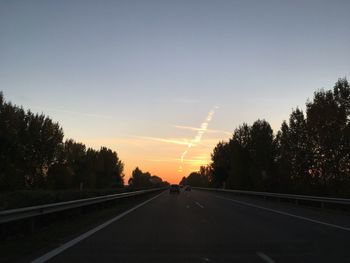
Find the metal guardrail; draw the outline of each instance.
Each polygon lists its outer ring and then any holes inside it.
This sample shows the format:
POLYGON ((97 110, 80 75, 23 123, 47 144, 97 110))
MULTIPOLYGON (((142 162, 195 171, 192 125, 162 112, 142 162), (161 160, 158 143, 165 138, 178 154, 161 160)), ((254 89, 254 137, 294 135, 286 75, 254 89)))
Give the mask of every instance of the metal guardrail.
POLYGON ((131 192, 115 194, 108 195, 90 198, 81 199, 63 202, 47 204, 45 205, 34 206, 22 208, 6 210, 0 212, 0 224, 12 221, 33 217, 51 213, 57 212, 74 208, 81 207, 113 200, 123 198, 135 196, 166 189, 166 187, 162 187, 164 188, 159 188, 146 190, 142 190, 131 192))
POLYGON ((194 187, 194 189, 222 192, 228 192, 238 194, 254 196, 271 197, 283 199, 288 199, 298 201, 302 201, 300 200, 307 201, 317 202, 321 203, 322 208, 325 203, 329 203, 346 205, 350 205, 350 199, 342 198, 334 198, 315 196, 302 195, 286 194, 279 193, 261 192, 252 191, 238 190, 223 189, 215 188, 208 188, 194 187))

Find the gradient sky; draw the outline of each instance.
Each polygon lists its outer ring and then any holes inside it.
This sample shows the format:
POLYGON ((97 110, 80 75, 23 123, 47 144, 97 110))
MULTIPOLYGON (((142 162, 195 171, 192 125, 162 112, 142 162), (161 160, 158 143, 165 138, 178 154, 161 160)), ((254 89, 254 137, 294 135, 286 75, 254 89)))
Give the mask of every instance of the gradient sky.
POLYGON ((259 118, 263 118, 270 122, 276 133, 283 119, 287 119, 292 109, 298 106, 303 109, 307 99, 312 97, 314 91, 321 88, 331 88, 339 77, 349 76, 350 64, 350 1, 189 1, 150 1, 146 0, 134 1, 32 1, 0 0, 0 87, 6 99, 33 111, 45 113, 63 126, 66 138, 72 138, 94 148, 106 146, 115 150, 126 165, 126 178, 136 166, 171 182, 178 182, 183 176, 209 162, 211 151, 218 141, 228 139, 235 128, 244 122, 250 123, 259 118), (187 149, 182 166, 180 170, 181 156, 187 149), (202 126, 202 135, 197 129, 202 126))

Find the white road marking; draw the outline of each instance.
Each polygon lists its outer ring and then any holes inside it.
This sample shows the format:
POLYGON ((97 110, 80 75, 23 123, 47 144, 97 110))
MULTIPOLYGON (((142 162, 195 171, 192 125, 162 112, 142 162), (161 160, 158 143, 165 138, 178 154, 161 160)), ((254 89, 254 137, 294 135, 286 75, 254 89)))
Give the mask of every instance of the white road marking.
POLYGON ((273 261, 270 257, 265 254, 261 252, 257 252, 256 254, 262 259, 266 262, 269 263, 275 263, 275 261, 273 261))
POLYGON ((59 254, 65 250, 73 246, 79 242, 87 238, 102 229, 125 216, 140 207, 146 204, 156 198, 165 193, 165 191, 161 193, 130 209, 115 217, 96 227, 66 243, 37 258, 30 262, 34 263, 38 263, 45 262, 50 259, 59 254))
POLYGON ((205 207, 198 202, 195 202, 195 204, 201 208, 203 208, 205 207))
POLYGON ((285 212, 269 208, 264 207, 257 205, 255 205, 245 202, 232 199, 219 196, 215 196, 215 197, 227 200, 252 207, 262 209, 267 211, 274 212, 279 214, 288 216, 299 219, 315 223, 343 230, 348 231, 350 232, 350 228, 337 225, 309 218, 292 214, 285 212))

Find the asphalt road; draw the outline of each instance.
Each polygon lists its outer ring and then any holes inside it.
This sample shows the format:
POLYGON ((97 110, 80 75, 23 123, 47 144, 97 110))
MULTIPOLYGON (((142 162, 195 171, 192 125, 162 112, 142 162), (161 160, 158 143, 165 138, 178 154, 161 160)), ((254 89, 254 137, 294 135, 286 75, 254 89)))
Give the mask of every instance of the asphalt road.
POLYGON ((350 262, 350 216, 341 213, 300 207, 257 199, 238 197, 232 195, 193 190, 192 192, 182 192, 178 195, 170 195, 167 191, 88 237, 68 248, 49 260, 51 262, 228 262, 350 262))

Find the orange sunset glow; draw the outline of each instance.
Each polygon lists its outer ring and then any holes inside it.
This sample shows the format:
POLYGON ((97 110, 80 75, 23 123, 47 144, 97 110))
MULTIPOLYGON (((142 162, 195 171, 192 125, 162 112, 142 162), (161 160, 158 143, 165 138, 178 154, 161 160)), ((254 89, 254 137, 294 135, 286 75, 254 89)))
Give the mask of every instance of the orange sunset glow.
POLYGON ((136 136, 128 136, 121 138, 105 137, 107 138, 82 138, 88 146, 97 149, 102 145, 114 149, 118 149, 118 154, 125 164, 125 168, 124 172, 125 176, 124 180, 127 182, 133 170, 137 167, 143 170, 162 177, 165 180, 171 183, 178 183, 183 176, 187 176, 190 172, 198 171, 200 167, 210 163, 210 154, 217 143, 222 140, 226 140, 232 136, 229 131, 210 129, 209 119, 204 116, 202 124, 197 127, 174 125, 168 127, 176 132, 183 137, 158 137, 136 136), (182 154, 186 151, 186 155, 182 154))
POLYGON ((172 0, 63 0, 51 1, 29 0, 0 0, 0 262, 65 262, 180 263, 255 262, 266 263, 311 262, 350 262, 348 247, 350 237, 350 0, 264 0, 172 0))

